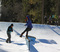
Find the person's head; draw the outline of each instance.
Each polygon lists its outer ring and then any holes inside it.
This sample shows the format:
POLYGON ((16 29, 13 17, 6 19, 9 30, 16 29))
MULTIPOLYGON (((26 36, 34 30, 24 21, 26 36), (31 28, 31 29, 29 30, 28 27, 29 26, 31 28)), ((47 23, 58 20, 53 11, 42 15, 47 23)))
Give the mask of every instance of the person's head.
POLYGON ((28 20, 30 20, 29 15, 27 15, 26 18, 28 20))
POLYGON ((13 27, 13 24, 11 24, 11 27, 13 27))

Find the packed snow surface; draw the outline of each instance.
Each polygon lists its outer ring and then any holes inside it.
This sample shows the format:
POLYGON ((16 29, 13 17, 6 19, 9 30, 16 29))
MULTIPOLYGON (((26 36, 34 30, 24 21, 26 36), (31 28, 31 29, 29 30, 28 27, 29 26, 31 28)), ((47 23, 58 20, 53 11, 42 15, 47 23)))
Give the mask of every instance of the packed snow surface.
MULTIPOLYGON (((60 52, 60 26, 47 25, 39 24, 33 24, 33 29, 29 32, 29 36, 37 37, 36 38, 36 40, 35 41, 31 41, 30 44, 30 51, 28 49, 27 45, 26 44, 26 40, 24 38, 20 38, 19 36, 26 28, 27 27, 23 25, 25 25, 25 23, 19 23, 15 22, 17 23, 11 22, 0 22, 0 52, 55 52, 60 52), (7 43, 5 42, 7 38, 7 33, 6 32, 9 25, 13 23, 14 24, 14 28, 13 26, 14 31, 11 33, 11 37, 12 43, 7 43)), ((26 32, 25 34, 22 36, 25 36, 26 32)))

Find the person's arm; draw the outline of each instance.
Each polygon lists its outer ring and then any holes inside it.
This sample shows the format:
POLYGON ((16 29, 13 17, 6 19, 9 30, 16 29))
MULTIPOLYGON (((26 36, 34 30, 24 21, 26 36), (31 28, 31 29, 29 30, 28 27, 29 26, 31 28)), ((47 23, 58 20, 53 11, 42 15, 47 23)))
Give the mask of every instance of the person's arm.
POLYGON ((13 28, 11 30, 13 33, 13 28))
POLYGON ((28 25, 28 21, 25 22, 27 23, 23 26, 27 26, 28 25))

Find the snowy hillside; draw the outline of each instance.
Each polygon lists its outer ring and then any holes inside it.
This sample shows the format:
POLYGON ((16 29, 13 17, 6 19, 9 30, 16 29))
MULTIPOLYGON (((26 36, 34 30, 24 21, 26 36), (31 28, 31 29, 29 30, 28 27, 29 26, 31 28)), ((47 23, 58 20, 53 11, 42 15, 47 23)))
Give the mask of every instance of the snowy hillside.
MULTIPOLYGON (((36 40, 35 41, 31 41, 30 44, 30 52, 60 52, 60 27, 58 26, 42 25, 40 24, 33 24, 33 28, 32 31, 29 32, 29 35, 32 36, 36 37, 36 40)), ((0 22, 0 52, 29 52, 28 47, 27 47, 25 39, 19 37, 19 33, 20 35, 24 30, 26 27, 23 25, 26 23, 19 23, 7 22, 0 22), (11 23, 15 24, 14 25, 13 30, 14 28, 14 32, 11 33, 11 34, 12 38, 11 36, 12 43, 7 43, 5 42, 7 38, 7 36, 6 31, 8 27, 11 23)), ((24 35, 25 37, 25 34, 24 35)))

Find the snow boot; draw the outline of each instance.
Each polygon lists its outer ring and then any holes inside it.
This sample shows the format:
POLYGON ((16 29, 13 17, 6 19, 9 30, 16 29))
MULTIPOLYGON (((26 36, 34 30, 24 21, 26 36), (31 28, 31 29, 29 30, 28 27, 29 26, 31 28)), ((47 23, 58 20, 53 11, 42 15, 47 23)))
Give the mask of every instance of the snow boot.
POLYGON ((20 37, 24 36, 22 35, 21 33, 20 37))

